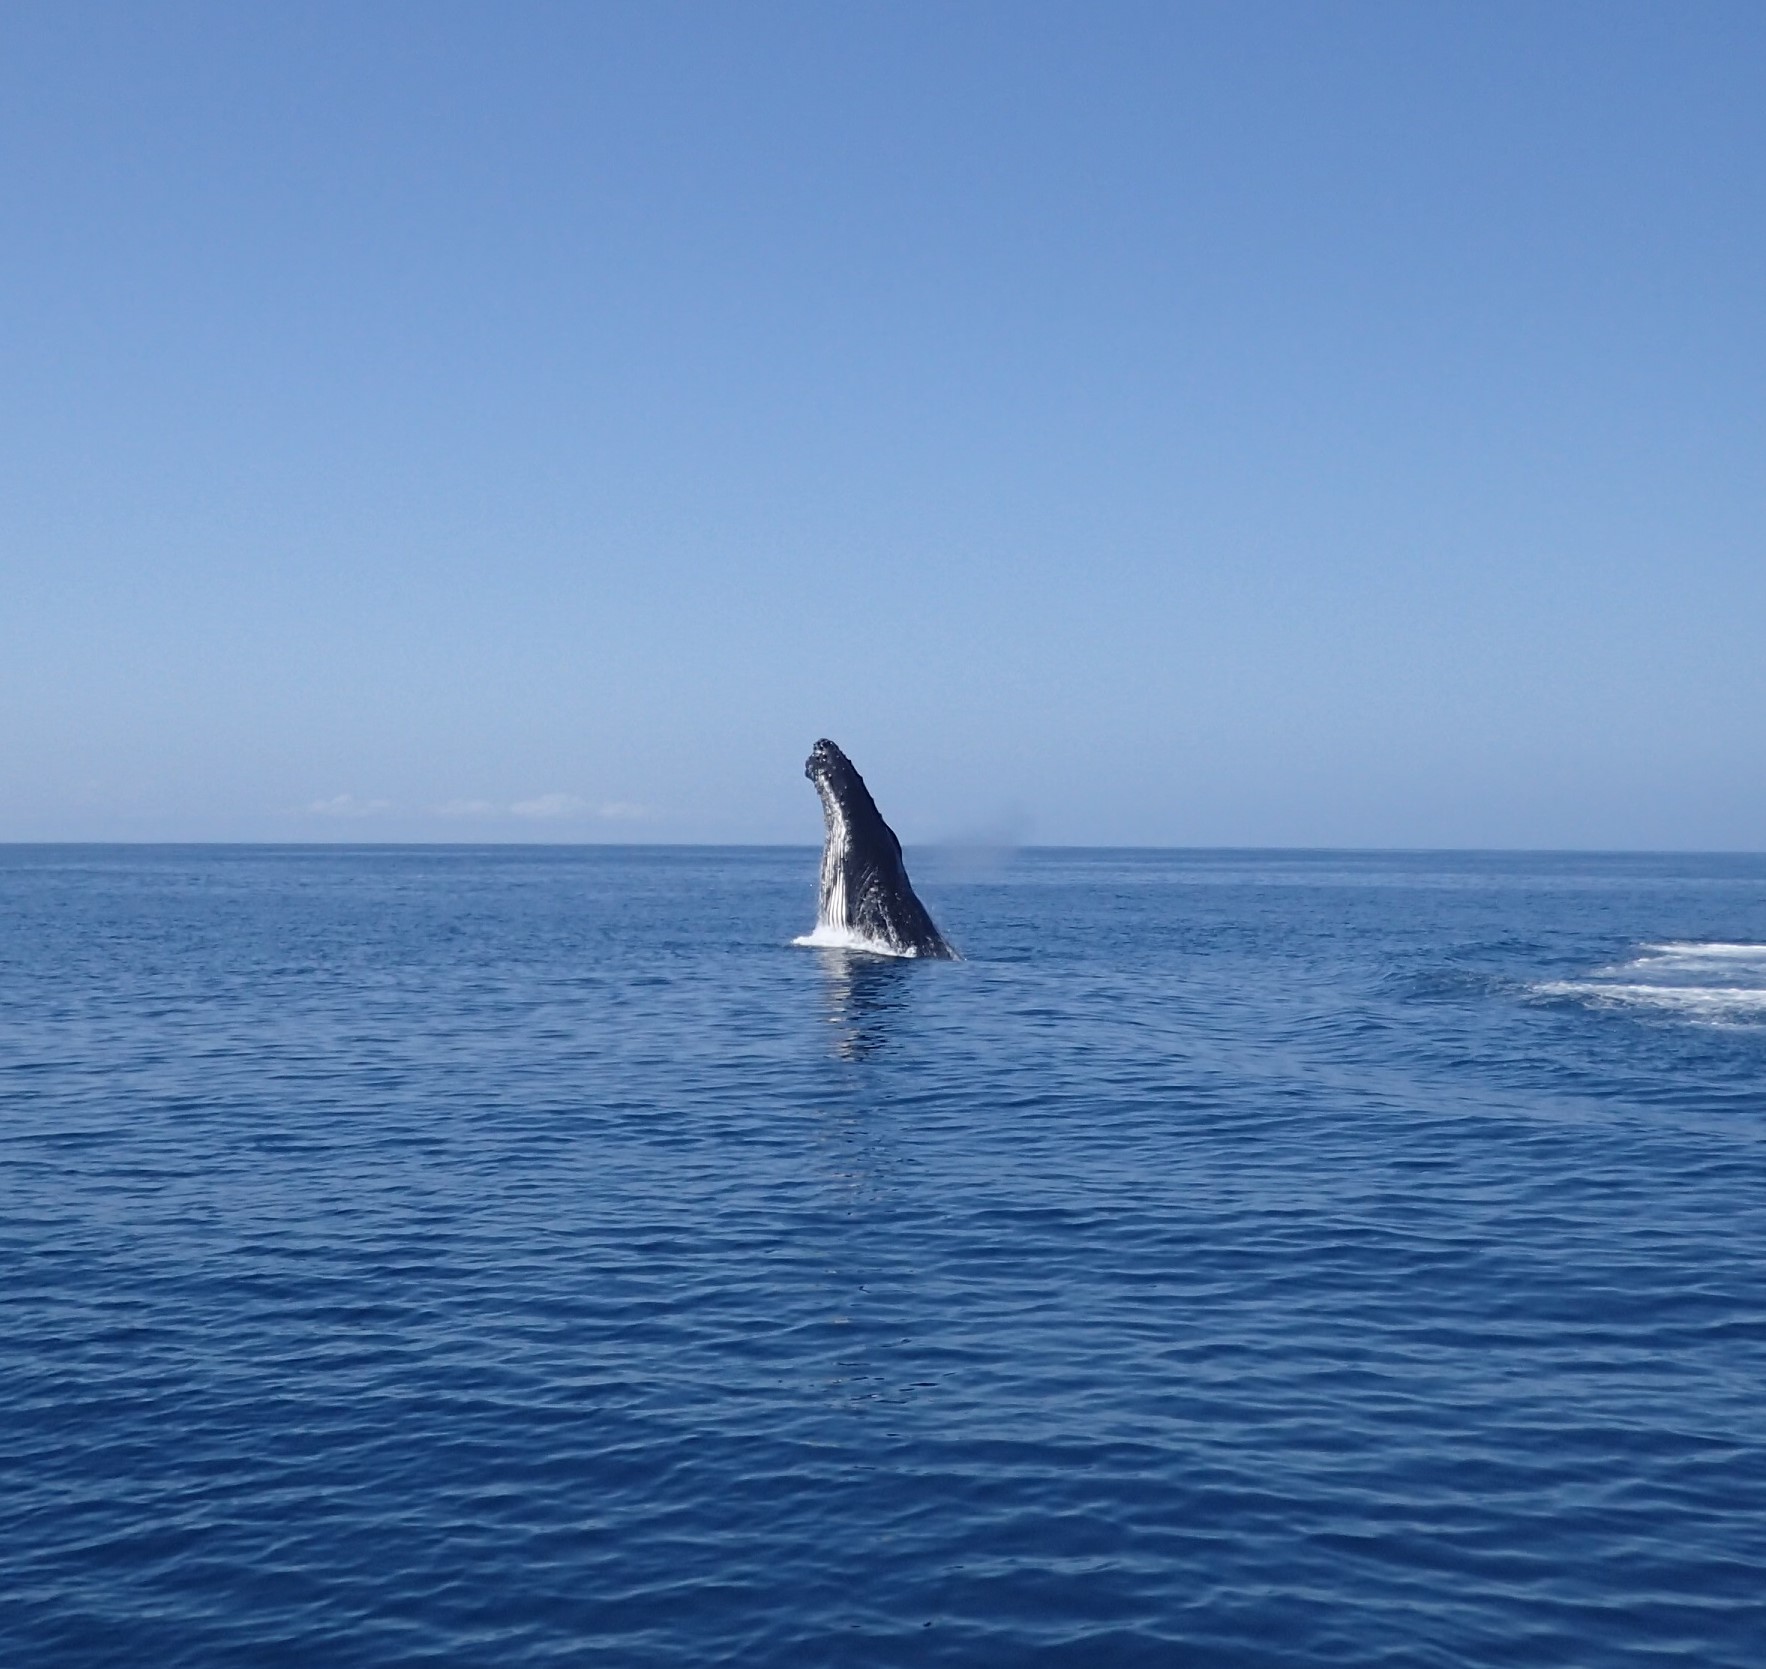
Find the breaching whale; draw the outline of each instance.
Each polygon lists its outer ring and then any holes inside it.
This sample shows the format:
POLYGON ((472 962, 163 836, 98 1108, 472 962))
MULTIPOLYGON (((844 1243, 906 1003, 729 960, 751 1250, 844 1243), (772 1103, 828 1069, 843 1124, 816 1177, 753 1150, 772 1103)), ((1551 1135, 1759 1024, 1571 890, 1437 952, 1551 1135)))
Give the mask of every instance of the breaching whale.
POLYGON ((836 743, 823 738, 814 743, 804 773, 815 786, 822 802, 826 832, 821 868, 817 930, 799 943, 841 944, 897 956, 956 958, 914 891, 905 870, 900 843, 879 812, 862 778, 836 743))

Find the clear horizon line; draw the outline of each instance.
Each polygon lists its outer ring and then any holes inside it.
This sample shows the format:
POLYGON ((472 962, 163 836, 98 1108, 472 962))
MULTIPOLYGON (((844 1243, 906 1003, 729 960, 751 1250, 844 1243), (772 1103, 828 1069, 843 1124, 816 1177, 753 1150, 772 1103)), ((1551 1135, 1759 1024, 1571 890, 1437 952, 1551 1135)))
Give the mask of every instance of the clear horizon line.
MULTIPOLYGON (((1295 843, 1234 844, 937 841, 902 842, 907 851, 1061 852, 1065 851, 1452 854, 1624 856, 1766 856, 1766 847, 1600 847, 1561 845, 1327 845, 1295 843)), ((555 840, 463 840, 189 839, 38 839, 0 838, 0 848, 127 848, 150 849, 227 848, 367 850, 455 849, 459 850, 524 849, 630 850, 634 849, 818 851, 821 841, 555 840)))

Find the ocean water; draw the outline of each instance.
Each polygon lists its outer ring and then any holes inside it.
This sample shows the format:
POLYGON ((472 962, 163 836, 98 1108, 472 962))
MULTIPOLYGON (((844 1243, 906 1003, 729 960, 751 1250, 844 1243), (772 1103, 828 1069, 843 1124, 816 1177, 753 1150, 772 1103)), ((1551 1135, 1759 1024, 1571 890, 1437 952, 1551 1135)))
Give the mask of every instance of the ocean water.
POLYGON ((987 863, 909 854, 924 897, 966 960, 908 963, 789 945, 813 920, 817 854, 807 850, 0 848, 0 1663, 31 1666, 708 1665, 1766 1665, 1766 858, 1032 851, 987 863))

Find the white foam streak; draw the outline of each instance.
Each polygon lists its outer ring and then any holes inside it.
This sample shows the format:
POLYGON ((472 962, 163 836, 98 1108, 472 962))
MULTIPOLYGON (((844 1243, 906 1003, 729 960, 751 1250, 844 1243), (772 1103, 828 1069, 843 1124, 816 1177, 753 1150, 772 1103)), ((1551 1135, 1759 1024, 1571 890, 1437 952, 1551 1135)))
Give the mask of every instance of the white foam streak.
POLYGON ((1533 986, 1535 994, 1550 997, 1572 997, 1603 1004, 1650 1007, 1692 1015, 1714 1017, 1755 1013, 1766 1014, 1766 989, 1751 987, 1676 986, 1595 981, 1553 981, 1533 986))
POLYGON ((1678 965, 1696 969, 1713 965, 1737 967, 1745 972, 1751 964, 1766 976, 1766 945, 1746 943, 1696 942, 1670 942, 1643 946, 1647 954, 1631 966, 1678 965))
POLYGON ((1669 941, 1642 945, 1643 954, 1626 963, 1598 970, 1581 980, 1543 982, 1531 988, 1536 995, 1549 998, 1573 998, 1599 1007, 1646 1010, 1712 1024, 1766 1017, 1766 943, 1669 941))

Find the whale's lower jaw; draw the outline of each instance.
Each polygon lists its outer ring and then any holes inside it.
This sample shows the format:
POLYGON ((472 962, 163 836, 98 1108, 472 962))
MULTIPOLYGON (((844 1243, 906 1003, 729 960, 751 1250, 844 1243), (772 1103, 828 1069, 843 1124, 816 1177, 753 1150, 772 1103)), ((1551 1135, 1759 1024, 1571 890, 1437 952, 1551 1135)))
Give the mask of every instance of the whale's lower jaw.
POLYGON ((815 931, 796 942, 854 948, 890 956, 954 959, 955 955, 914 892, 903 865, 899 842, 882 818, 856 770, 833 743, 819 741, 806 769, 823 802, 826 836, 821 867, 818 919, 815 931))

